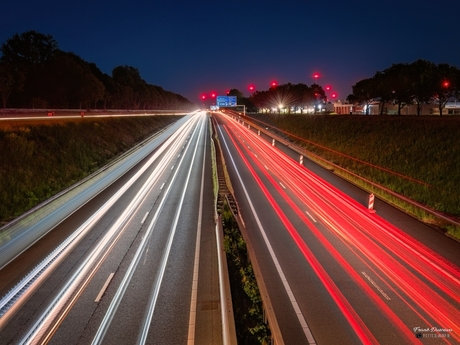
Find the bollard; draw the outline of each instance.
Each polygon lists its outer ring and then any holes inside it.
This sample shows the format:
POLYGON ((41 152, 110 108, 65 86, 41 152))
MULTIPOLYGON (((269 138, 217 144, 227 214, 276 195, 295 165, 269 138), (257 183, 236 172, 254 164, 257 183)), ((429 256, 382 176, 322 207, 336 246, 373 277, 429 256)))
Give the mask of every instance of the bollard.
POLYGON ((375 213, 374 206, 374 201, 375 197, 373 193, 372 192, 369 196, 368 207, 368 211, 373 213, 374 211, 375 213))

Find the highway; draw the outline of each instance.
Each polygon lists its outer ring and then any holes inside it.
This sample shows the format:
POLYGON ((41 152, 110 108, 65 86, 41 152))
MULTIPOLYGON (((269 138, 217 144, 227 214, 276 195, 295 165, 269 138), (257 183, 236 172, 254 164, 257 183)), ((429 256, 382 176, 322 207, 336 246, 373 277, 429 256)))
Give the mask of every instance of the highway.
POLYGON ((258 262, 285 344, 432 344, 460 342, 460 272, 459 243, 381 203, 376 204, 377 213, 368 211, 362 201, 365 197, 363 191, 336 178, 328 171, 314 167, 316 174, 306 168, 311 162, 299 164, 298 156, 294 159, 285 153, 287 149, 278 147, 244 123, 244 117, 231 117, 226 114, 214 113, 218 126, 218 134, 248 238, 258 262), (384 219, 380 214, 388 216, 394 223, 384 219))
POLYGON ((209 118, 204 112, 186 116, 170 129, 152 152, 115 181, 84 203, 34 244, 12 260, 0 272, 0 292, 2 297, 28 275, 37 264, 49 260, 9 308, 5 307, 0 318, 0 344, 193 344, 205 343, 216 337, 218 345, 222 341, 219 301, 212 299, 218 288, 217 279, 214 208, 209 138, 209 118))

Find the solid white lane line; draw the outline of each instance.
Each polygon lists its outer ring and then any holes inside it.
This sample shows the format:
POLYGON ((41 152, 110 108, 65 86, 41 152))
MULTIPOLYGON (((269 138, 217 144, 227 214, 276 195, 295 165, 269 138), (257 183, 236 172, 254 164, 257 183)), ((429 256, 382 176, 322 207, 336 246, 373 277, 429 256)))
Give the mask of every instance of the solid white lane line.
POLYGON ((316 223, 318 221, 307 211, 305 211, 308 216, 312 219, 312 221, 316 223))
POLYGON ((114 273, 110 273, 110 274, 107 279, 100 291, 95 300, 96 303, 98 303, 102 297, 102 296, 105 292, 114 275, 114 273))
POLYGON ((316 343, 309 327, 303 315, 293 294, 289 284, 280 265, 275 253, 258 216, 256 212, 251 199, 248 193, 242 178, 236 166, 235 162, 220 128, 219 126, 219 130, 221 133, 221 137, 224 143, 231 160, 234 168, 249 204, 252 214, 253 214, 262 236, 278 273, 288 296, 292 306, 296 314, 298 320, 303 330, 309 344, 312 345, 316 343))
MULTIPOLYGON (((121 231, 117 231, 123 228, 126 223, 137 208, 133 206, 143 198, 141 194, 145 193, 147 181, 140 191, 111 228, 88 256, 83 261, 77 269, 40 316, 22 339, 19 344, 35 344, 43 333, 46 332, 45 327, 57 327, 56 323, 53 324, 53 320, 57 317, 65 304, 63 301, 70 300, 73 293, 78 290, 78 286, 81 281, 85 279, 86 275, 91 272, 86 280, 86 284, 102 262, 97 259, 104 250, 106 250, 104 256, 108 254, 107 244, 111 248, 115 243, 110 244, 111 239, 121 236, 121 231)), ((164 147, 155 153, 137 173, 88 219, 60 246, 64 246, 64 250, 71 250, 72 246, 75 246, 93 226, 139 177, 159 156, 164 151, 169 147, 171 143, 176 146, 175 140, 180 134, 175 134, 166 141, 164 147)), ((161 169, 166 169, 166 163, 167 159, 163 158, 160 163, 151 174, 149 181, 157 180, 161 169)), ((189 122, 184 125, 184 128, 189 127, 189 122)), ((165 157, 170 156, 171 148, 165 157)), ((182 135, 183 131, 179 133, 182 135)))
MULTIPOLYGON (((117 309, 127 289, 127 287, 138 264, 141 256, 144 251, 160 212, 161 211, 169 193, 172 183, 168 187, 152 220, 149 226, 145 236, 142 240, 134 256, 112 301, 93 339, 92 344, 101 344, 106 333, 117 309)), ((177 169, 173 176, 172 182, 174 181, 179 169, 177 169)))
POLYGON ((198 214, 196 245, 194 262, 194 266, 192 284, 192 291, 190 307, 189 325, 188 332, 188 336, 187 345, 194 345, 195 343, 196 318, 198 285, 199 264, 200 252, 201 235, 203 204, 204 184, 205 172, 206 152, 206 148, 207 136, 205 135, 204 151, 203 156, 202 175, 201 179, 200 200, 198 214))
POLYGON ((392 299, 377 285, 377 284, 366 272, 362 271, 363 276, 379 291, 385 299, 390 300, 392 299))
MULTIPOLYGON (((189 183, 194 161, 195 161, 197 150, 199 146, 198 144, 203 131, 202 129, 203 125, 202 121, 197 141, 194 150, 191 163, 187 175, 181 196, 174 218, 167 244, 166 250, 164 251, 160 267, 159 275, 155 282, 151 297, 149 299, 147 314, 137 342, 138 345, 142 345, 146 344, 148 334, 153 316, 154 311, 158 297, 163 278, 170 253, 178 222, 184 201, 186 191, 189 183)), ((174 178, 179 170, 177 168, 174 178)), ((180 164, 184 161, 182 160, 180 164)))
POLYGON ((145 221, 149 213, 150 212, 146 212, 146 213, 141 222, 142 225, 145 221))

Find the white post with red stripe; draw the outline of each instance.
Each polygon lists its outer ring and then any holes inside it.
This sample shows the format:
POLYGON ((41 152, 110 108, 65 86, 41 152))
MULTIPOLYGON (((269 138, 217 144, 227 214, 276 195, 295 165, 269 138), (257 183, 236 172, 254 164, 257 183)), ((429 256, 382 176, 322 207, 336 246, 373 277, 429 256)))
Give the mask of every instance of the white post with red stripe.
POLYGON ((303 165, 303 159, 304 159, 303 155, 300 155, 299 164, 302 165, 303 165))
POLYGON ((375 212, 374 207, 374 203, 375 197, 373 193, 372 192, 369 196, 368 207, 368 211, 371 212, 375 212))
POLYGON ((275 146, 275 139, 272 139, 272 146, 275 146))

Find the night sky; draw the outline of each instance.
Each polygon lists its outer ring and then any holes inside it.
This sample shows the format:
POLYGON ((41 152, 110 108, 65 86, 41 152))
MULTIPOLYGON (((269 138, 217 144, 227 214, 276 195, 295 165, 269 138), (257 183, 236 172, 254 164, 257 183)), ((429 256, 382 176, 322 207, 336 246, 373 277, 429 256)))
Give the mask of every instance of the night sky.
POLYGON ((459 32, 460 0, 430 1, 426 0, 346 1, 255 0, 217 1, 163 1, 81 0, 77 1, 49 0, 2 0, 0 6, 0 44, 15 34, 31 30, 52 35, 61 50, 73 52, 89 62, 93 62, 104 72, 110 75, 113 68, 122 64, 136 67, 145 81, 184 96, 193 102, 199 103, 200 94, 214 91, 221 95, 234 87, 249 96, 248 86, 252 84, 259 90, 267 90, 272 82, 313 84, 313 73, 319 73, 318 83, 323 86, 330 85, 340 99, 344 99, 352 92, 351 85, 364 78, 371 77, 378 71, 390 67, 393 63, 412 62, 420 58, 436 63, 447 63, 460 68, 460 41, 459 32))

